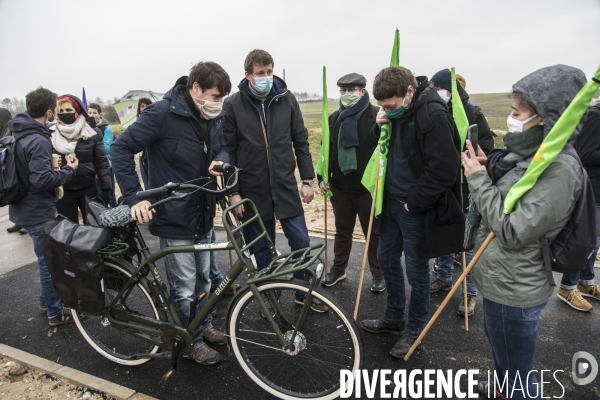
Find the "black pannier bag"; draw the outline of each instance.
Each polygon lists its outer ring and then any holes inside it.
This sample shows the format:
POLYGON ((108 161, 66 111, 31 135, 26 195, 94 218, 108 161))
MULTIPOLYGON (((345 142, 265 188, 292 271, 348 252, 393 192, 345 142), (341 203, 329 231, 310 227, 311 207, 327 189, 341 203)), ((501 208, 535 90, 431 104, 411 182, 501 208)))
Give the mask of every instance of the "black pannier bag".
POLYGON ((43 227, 44 255, 53 283, 65 306, 92 315, 100 315, 105 306, 103 258, 97 254, 98 250, 110 244, 112 240, 112 234, 110 229, 94 226, 79 225, 59 215, 54 221, 46 222, 43 227))

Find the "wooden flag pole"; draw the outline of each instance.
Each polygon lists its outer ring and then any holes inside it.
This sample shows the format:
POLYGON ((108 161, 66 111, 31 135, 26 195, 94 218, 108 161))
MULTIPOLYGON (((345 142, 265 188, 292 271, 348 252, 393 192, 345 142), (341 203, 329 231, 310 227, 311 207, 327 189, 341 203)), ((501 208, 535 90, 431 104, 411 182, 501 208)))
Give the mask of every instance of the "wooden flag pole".
POLYGON ((368 227, 365 247, 361 269, 359 282, 357 292, 356 301, 353 318, 356 320, 358 312, 364 277, 365 269, 370 241, 375 209, 378 190, 379 174, 377 174, 375 183, 375 187, 373 196, 372 205, 368 227))
MULTIPOLYGON (((464 313, 465 321, 465 331, 468 332, 469 330, 468 304, 467 289, 467 280, 466 277, 463 281, 463 293, 464 307, 465 315, 464 313)), ((466 251, 462 251, 462 257, 463 275, 466 268, 466 251)))
POLYGON ((433 324, 439 316, 454 294, 455 294, 459 287, 466 278, 467 274, 471 271, 474 266, 491 241, 494 237, 494 233, 490 231, 490 233, 467 267, 463 272, 456 283, 450 291, 436 312, 432 317, 407 354, 405 355, 404 360, 408 361, 410 357, 416 348, 421 342, 433 324))

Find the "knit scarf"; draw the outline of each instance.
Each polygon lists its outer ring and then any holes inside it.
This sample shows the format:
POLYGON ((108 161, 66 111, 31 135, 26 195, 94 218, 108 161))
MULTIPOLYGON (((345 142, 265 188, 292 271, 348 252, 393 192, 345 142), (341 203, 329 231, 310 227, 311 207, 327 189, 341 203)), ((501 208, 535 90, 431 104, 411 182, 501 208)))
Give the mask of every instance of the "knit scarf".
POLYGON ((340 104, 340 111, 338 117, 338 121, 340 124, 340 135, 342 144, 345 149, 352 147, 357 147, 359 143, 357 128, 357 122, 359 115, 367 108, 370 98, 367 91, 364 96, 353 106, 349 108, 346 108, 340 104))
POLYGON ((79 139, 86 140, 96 135, 96 131, 87 124, 84 115, 79 115, 75 123, 67 125, 56 124, 56 129, 52 134, 52 144, 55 150, 61 154, 74 154, 77 143, 79 139))

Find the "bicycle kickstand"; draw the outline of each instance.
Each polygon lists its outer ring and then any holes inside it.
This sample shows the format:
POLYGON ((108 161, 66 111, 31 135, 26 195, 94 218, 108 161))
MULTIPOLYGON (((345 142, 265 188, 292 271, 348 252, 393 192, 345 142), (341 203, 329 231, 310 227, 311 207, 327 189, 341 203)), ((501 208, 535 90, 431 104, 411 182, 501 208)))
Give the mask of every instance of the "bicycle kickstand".
POLYGON ((161 386, 165 384, 168 379, 172 376, 174 372, 176 372, 179 354, 183 349, 185 345, 184 341, 181 337, 177 335, 173 335, 172 338, 173 346, 172 344, 171 358, 172 366, 169 371, 165 373, 159 382, 161 386))

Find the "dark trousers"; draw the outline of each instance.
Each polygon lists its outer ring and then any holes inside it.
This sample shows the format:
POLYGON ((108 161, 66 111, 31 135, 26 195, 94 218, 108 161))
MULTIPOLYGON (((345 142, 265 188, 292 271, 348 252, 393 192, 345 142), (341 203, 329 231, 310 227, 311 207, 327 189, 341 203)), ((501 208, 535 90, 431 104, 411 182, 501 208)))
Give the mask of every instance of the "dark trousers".
MULTIPOLYGON (((330 269, 330 273, 340 276, 344 274, 347 267, 352 245, 353 233, 356 221, 356 216, 358 216, 363 233, 367 237, 372 200, 370 193, 358 194, 345 193, 331 184, 331 190, 333 195, 330 199, 334 212, 336 233, 334 240, 334 262, 330 269)), ((368 259, 371 272, 373 279, 384 279, 377 257, 377 251, 379 243, 379 230, 374 220, 368 251, 368 259)))
MULTIPOLYGON (((111 185, 111 189, 109 192, 109 203, 110 207, 116 207, 117 204, 115 194, 115 178, 112 166, 110 169, 111 185)), ((102 198, 102 192, 101 181, 100 179, 96 179, 97 194, 99 198, 102 198)))
POLYGON ((85 224, 86 221, 86 209, 85 196, 92 198, 97 195, 97 190, 95 186, 90 187, 76 190, 64 190, 64 196, 56 203, 57 212, 72 221, 72 222, 79 223, 78 210, 80 210, 85 224))

